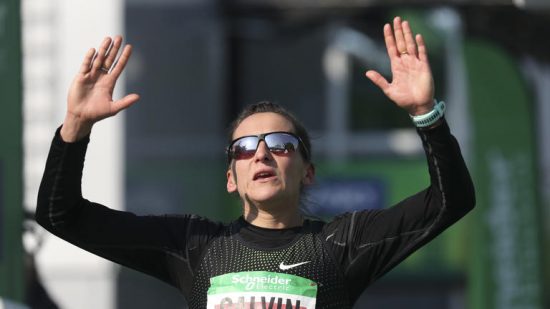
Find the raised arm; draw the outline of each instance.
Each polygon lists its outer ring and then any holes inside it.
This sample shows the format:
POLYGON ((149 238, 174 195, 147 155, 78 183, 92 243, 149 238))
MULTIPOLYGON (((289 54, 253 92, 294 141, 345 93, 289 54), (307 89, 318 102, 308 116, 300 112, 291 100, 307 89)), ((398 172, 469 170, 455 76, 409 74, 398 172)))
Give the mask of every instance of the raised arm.
MULTIPOLYGON (((416 250, 430 241, 472 209, 475 203, 475 194, 473 184, 456 140, 452 135, 444 118, 427 127, 418 129, 426 155, 430 177, 430 185, 424 190, 404 199, 395 206, 379 210, 359 211, 341 216, 328 224, 325 231, 326 241, 342 264, 347 281, 355 283, 350 293, 354 297, 359 297, 365 287, 389 271, 416 250)), ((414 41, 409 23, 396 16, 393 22, 393 29, 388 23, 384 27, 384 34, 387 50, 391 63, 392 79, 391 84, 377 72, 370 70, 366 74, 394 103, 414 116, 429 113, 434 107, 434 84, 426 52, 426 48, 421 35, 417 35, 414 41)))
MULTIPOLYGON (((370 276, 376 278, 389 270, 417 249, 431 240, 444 230, 457 221, 473 208, 475 203, 475 194, 473 184, 456 139, 451 135, 450 130, 443 117, 429 127, 417 128, 422 141, 427 160, 430 179, 430 184, 428 188, 403 200, 395 206, 376 212, 367 212, 357 216, 357 225, 369 227, 357 231, 355 253, 359 256, 367 257, 374 252, 379 267, 369 268, 372 272, 370 276)), ((422 36, 418 33, 414 39, 409 23, 396 16, 393 21, 393 31, 389 24, 384 25, 384 36, 388 54, 391 62, 392 79, 391 83, 375 71, 369 71, 365 74, 394 102, 413 116, 429 113, 434 107, 434 84, 428 60, 426 48, 422 36)), ((364 265, 358 265, 349 269, 361 269, 364 265)))
POLYGON ((65 142, 74 142, 90 134, 92 127, 96 122, 114 115, 130 106, 140 98, 137 94, 130 94, 118 100, 113 100, 113 92, 117 81, 124 69, 130 57, 132 49, 130 45, 125 45, 117 61, 117 57, 122 44, 122 37, 118 36, 113 39, 108 36, 103 40, 97 52, 94 48, 89 49, 85 56, 82 64, 70 87, 67 100, 67 111, 63 126, 60 133, 62 138, 65 142))
POLYGON ((89 140, 89 133, 96 122, 113 115, 135 103, 139 97, 133 93, 119 100, 113 100, 112 95, 117 80, 129 59, 131 51, 131 46, 124 47, 118 60, 116 58, 120 48, 122 39, 117 37, 113 40, 107 38, 103 41, 97 53, 91 48, 87 53, 80 69, 69 90, 67 114, 62 128, 56 132, 52 142, 38 195, 36 213, 36 221, 47 230, 59 237, 81 248, 110 260, 156 277, 179 288, 188 296, 192 277, 191 266, 198 258, 188 252, 188 246, 192 246, 199 255, 199 247, 207 242, 208 236, 215 232, 218 225, 190 215, 178 216, 138 216, 129 212, 117 211, 85 199, 81 191, 81 181, 86 151, 89 140))

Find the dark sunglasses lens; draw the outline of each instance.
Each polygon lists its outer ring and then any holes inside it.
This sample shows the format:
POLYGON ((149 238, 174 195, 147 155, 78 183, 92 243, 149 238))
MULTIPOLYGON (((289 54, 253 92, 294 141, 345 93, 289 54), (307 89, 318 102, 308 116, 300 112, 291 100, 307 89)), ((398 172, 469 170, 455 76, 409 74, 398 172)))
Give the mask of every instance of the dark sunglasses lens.
POLYGON ((230 151, 231 157, 238 160, 241 159, 246 159, 252 157, 255 153, 258 143, 258 137, 244 137, 237 140, 231 145, 230 151))
POLYGON ((294 152, 298 149, 299 141, 295 136, 285 133, 273 133, 265 136, 265 141, 271 152, 278 154, 282 154, 294 152))

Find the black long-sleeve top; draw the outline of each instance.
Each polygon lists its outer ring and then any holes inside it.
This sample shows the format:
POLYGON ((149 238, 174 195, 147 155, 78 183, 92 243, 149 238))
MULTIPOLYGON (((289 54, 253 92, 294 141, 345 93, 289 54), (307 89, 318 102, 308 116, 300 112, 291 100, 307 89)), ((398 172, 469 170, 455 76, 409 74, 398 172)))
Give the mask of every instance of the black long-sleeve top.
POLYGON ((113 210, 83 198, 81 192, 81 180, 85 154, 89 138, 73 143, 64 143, 57 131, 53 140, 39 192, 36 219, 48 231, 81 248, 115 262, 158 278, 180 290, 192 308, 240 308, 241 304, 249 308, 283 308, 350 308, 365 288, 463 216, 474 207, 475 198, 473 185, 459 148, 445 121, 435 128, 418 130, 426 154, 431 182, 428 188, 387 209, 358 211, 341 215, 328 222, 305 220, 303 226, 287 229, 266 229, 251 225, 241 217, 227 225, 194 215, 137 216, 129 212, 113 210))

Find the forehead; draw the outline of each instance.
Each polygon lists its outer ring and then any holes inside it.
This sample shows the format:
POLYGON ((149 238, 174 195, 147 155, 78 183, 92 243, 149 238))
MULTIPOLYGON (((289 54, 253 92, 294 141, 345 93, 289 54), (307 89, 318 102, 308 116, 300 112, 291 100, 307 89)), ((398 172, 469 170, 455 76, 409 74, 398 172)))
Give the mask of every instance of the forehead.
POLYGON ((257 113, 247 117, 240 123, 236 129, 233 134, 233 139, 238 138, 243 136, 252 135, 257 135, 259 134, 277 131, 294 132, 294 128, 292 124, 288 119, 281 115, 276 113, 270 112, 264 112, 260 113, 257 113))

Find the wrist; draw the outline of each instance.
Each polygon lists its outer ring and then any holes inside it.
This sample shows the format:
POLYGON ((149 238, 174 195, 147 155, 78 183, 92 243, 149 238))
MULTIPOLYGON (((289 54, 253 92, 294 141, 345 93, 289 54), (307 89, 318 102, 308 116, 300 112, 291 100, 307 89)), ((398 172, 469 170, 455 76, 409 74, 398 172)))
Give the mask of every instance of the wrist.
POLYGON ((93 123, 88 122, 84 121, 80 118, 69 113, 67 113, 60 132, 61 137, 63 141, 68 143, 75 142, 82 139, 91 133, 93 123))
POLYGON ((442 117, 443 118, 446 107, 443 101, 436 102, 438 101, 434 100, 433 108, 429 111, 421 114, 414 115, 410 115, 411 120, 412 120, 416 127, 423 128, 431 127, 441 122, 442 117))
POLYGON ((418 116, 426 114, 430 112, 434 109, 435 104, 437 103, 435 99, 431 99, 429 102, 415 106, 414 107, 409 109, 408 111, 410 116, 412 117, 414 116, 418 116))

